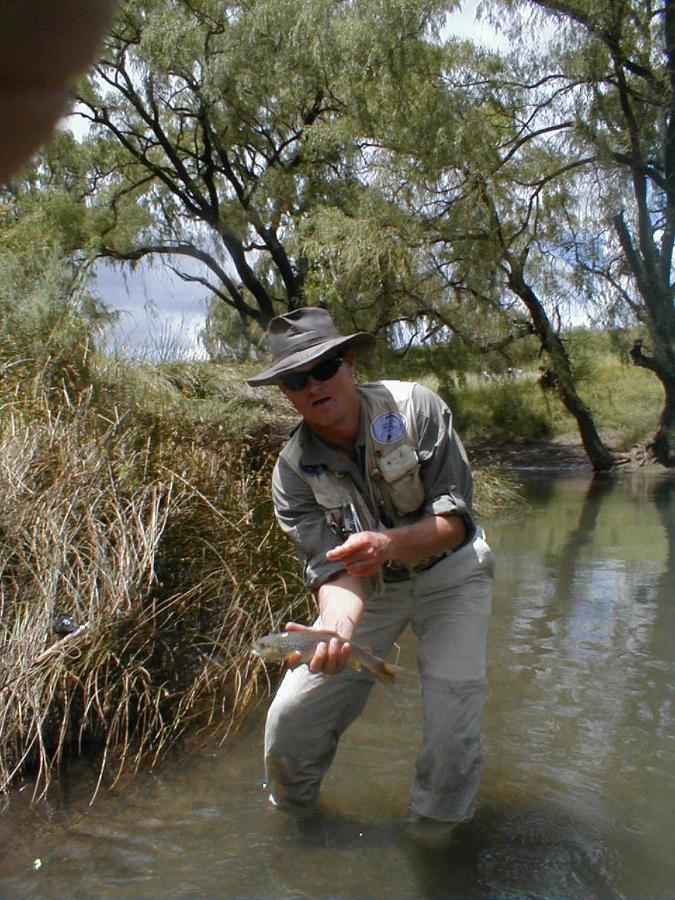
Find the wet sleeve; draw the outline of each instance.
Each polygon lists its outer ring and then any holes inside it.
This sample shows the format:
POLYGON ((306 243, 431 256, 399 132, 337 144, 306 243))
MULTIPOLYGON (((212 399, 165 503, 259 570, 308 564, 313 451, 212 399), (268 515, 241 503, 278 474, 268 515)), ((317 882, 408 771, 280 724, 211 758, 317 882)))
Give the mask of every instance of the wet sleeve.
POLYGON ((440 397, 422 385, 417 384, 413 390, 413 397, 418 435, 418 451, 420 462, 420 473, 425 491, 425 514, 457 514, 462 516, 471 529, 475 526, 474 513, 472 505, 473 485, 470 465, 460 438, 453 429, 452 413, 440 397))
POLYGON ((315 590, 344 569, 342 563, 325 559, 325 552, 341 544, 341 539, 328 526, 324 512, 317 503, 310 487, 281 457, 275 467, 272 480, 272 493, 276 518, 281 528, 289 537, 293 544, 296 556, 303 567, 305 584, 311 590, 315 590))

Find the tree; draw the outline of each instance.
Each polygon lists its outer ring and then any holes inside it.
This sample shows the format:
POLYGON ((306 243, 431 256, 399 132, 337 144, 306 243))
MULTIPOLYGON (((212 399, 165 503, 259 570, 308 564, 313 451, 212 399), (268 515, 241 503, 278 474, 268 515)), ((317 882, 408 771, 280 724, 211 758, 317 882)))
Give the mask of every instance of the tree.
POLYGON ((561 332, 564 308, 574 301, 590 312, 590 305, 611 297, 602 314, 608 316, 621 309, 644 327, 645 335, 632 349, 632 360, 656 373, 665 390, 665 405, 652 448, 659 460, 672 466, 675 332, 672 285, 674 152, 673 89, 674 2, 654 10, 649 2, 610 0, 559 2, 551 0, 497 0, 495 18, 515 9, 511 32, 518 42, 511 56, 491 54, 466 45, 454 45, 421 92, 411 93, 398 114, 375 128, 383 144, 397 155, 398 169, 390 169, 388 196, 405 205, 429 231, 430 261, 448 288, 425 314, 442 323, 449 312, 469 302, 501 319, 507 331, 516 320, 513 299, 523 304, 548 360, 545 377, 577 420, 582 440, 596 469, 608 469, 616 462, 598 434, 589 409, 578 394, 575 375, 561 332), (527 29, 540 33, 543 13, 556 17, 554 36, 543 48, 525 46, 527 29), (541 15, 525 17, 535 8, 541 15))
POLYGON ((198 282, 240 317, 263 327, 279 309, 303 305, 309 264, 296 232, 318 206, 345 206, 358 188, 351 159, 359 137, 351 132, 351 107, 358 78, 377 68, 378 58, 397 45, 419 41, 439 4, 420 0, 334 3, 328 0, 243 0, 231 3, 198 0, 127 0, 122 6, 95 71, 82 85, 78 97, 82 114, 92 122, 90 188, 98 217, 99 254, 119 260, 135 261, 153 255, 200 264, 201 272, 180 270, 181 278, 198 282))
POLYGON ((548 362, 544 377, 576 420, 585 449, 597 471, 613 467, 616 458, 601 441, 590 410, 578 393, 573 367, 561 333, 561 303, 570 295, 573 270, 569 263, 569 223, 579 216, 579 191, 573 175, 585 161, 569 161, 549 137, 566 126, 558 122, 559 109, 541 105, 541 96, 518 78, 508 60, 453 41, 444 47, 428 48, 421 61, 383 82, 383 91, 367 112, 361 127, 372 134, 374 183, 380 189, 383 202, 403 213, 410 247, 410 234, 419 248, 415 273, 419 289, 409 291, 398 314, 411 324, 424 321, 428 336, 442 330, 461 335, 467 344, 487 349, 504 348, 526 334, 535 333, 548 362))
POLYGON ((13 357, 12 374, 17 379, 23 368, 15 366, 16 360, 60 377, 87 358, 107 328, 118 320, 118 314, 105 306, 91 291, 93 257, 87 253, 86 208, 77 192, 83 172, 78 146, 70 134, 57 132, 45 150, 14 184, 0 191, 0 343, 4 356, 13 357))
POLYGON ((637 340, 630 354, 634 363, 652 371, 663 385, 665 398, 661 419, 650 449, 664 465, 675 465, 675 315, 672 265, 675 240, 675 0, 666 0, 656 7, 650 0, 501 0, 495 6, 537 11, 553 24, 555 36, 545 54, 529 66, 530 85, 537 95, 537 110, 529 125, 532 130, 542 121, 555 124, 557 145, 568 157, 570 167, 584 170, 587 195, 598 211, 595 234, 572 232, 569 237, 580 275, 604 279, 611 287, 616 304, 625 308, 645 329, 645 338, 637 340), (550 111, 552 101, 565 95, 568 116, 555 120, 550 111))
MULTIPOLYGON (((207 337, 214 352, 228 352, 248 334, 258 334, 275 313, 304 304, 328 304, 342 323, 417 341, 459 334, 469 345, 503 349, 525 333, 536 333, 546 359, 544 376, 577 420, 584 444, 596 469, 614 464, 579 393, 562 330, 564 305, 571 300, 587 304, 610 289, 615 300, 646 324, 645 340, 632 353, 671 386, 672 302, 645 300, 641 287, 652 285, 650 247, 661 254, 657 268, 662 276, 673 245, 665 178, 644 148, 659 137, 668 80, 657 52, 632 58, 619 46, 615 59, 625 62, 626 102, 621 105, 621 78, 612 74, 611 39, 603 56, 596 46, 610 26, 586 33, 584 16, 600 21, 616 8, 611 28, 640 3, 593 0, 577 17, 566 15, 567 3, 492 0, 495 8, 552 10, 570 21, 564 44, 545 56, 525 48, 521 18, 519 50, 510 59, 455 41, 442 45, 433 29, 454 4, 446 0, 246 0, 222 5, 211 0, 125 0, 95 72, 80 86, 80 110, 92 123, 92 137, 79 149, 82 203, 77 221, 86 250, 128 263, 155 256, 169 260, 183 278, 201 283, 213 298, 207 337), (650 63, 664 88, 660 104, 636 83, 650 63), (627 102, 637 124, 617 149, 627 102), (641 177, 645 204, 628 207, 641 177), (203 268, 186 270, 188 260, 203 268)), ((654 445, 660 454, 672 444, 672 391, 667 387, 666 414, 654 445)), ((642 25, 633 17, 636 46, 642 25)))

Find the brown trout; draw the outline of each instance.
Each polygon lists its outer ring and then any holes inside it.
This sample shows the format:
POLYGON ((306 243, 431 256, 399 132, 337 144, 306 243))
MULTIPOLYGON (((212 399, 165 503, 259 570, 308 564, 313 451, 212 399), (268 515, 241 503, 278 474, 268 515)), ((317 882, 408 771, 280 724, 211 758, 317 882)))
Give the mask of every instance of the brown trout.
MULTIPOLYGON (((305 663, 310 661, 318 644, 323 641, 327 643, 334 637, 342 644, 347 643, 334 632, 315 629, 309 631, 294 631, 269 634, 254 642, 252 653, 265 661, 274 662, 284 662, 295 652, 301 653, 301 661, 305 663)), ((405 670, 376 656, 367 649, 350 642, 351 651, 347 661, 348 666, 358 671, 365 669, 372 673, 378 680, 389 682, 395 680, 396 675, 405 670)))

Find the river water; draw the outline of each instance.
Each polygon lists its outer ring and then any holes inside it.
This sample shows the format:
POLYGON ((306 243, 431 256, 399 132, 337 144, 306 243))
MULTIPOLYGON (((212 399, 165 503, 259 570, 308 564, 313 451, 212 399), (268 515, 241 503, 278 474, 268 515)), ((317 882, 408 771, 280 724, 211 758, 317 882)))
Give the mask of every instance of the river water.
MULTIPOLYGON (((528 477, 528 509, 487 523, 488 535, 498 557, 489 669, 490 692, 485 717, 486 772, 475 819, 458 827, 449 843, 426 841, 406 827, 407 797, 419 730, 417 679, 405 676, 395 688, 377 686, 364 717, 346 734, 316 810, 300 817, 269 809, 262 781, 261 745, 265 703, 252 712, 234 739, 129 782, 87 804, 91 785, 85 777, 70 779, 58 798, 33 811, 19 794, 0 817, 0 897, 150 897, 371 898, 464 897, 542 898, 675 897, 675 753, 673 652, 675 644, 675 537, 672 480, 640 473, 602 480, 582 472, 540 473, 528 477)), ((414 642, 405 638, 398 663, 414 670, 414 642)))

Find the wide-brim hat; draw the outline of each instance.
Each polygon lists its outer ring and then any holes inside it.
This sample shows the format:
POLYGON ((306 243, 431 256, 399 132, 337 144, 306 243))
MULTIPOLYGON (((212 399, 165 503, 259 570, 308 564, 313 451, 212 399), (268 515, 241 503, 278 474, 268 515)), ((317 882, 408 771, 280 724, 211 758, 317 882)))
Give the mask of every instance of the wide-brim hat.
POLYGON ((297 309, 287 314, 275 317, 270 321, 267 332, 269 344, 273 360, 273 365, 260 374, 246 380, 250 386, 258 386, 276 383, 280 375, 300 369, 312 362, 318 362, 324 358, 334 355, 340 350, 353 350, 360 353, 373 348, 376 342, 375 336, 366 332, 358 332, 347 336, 339 334, 328 311, 314 307, 297 309))

